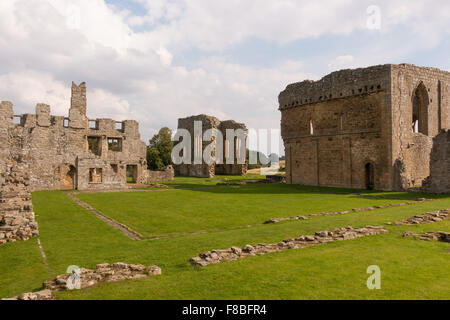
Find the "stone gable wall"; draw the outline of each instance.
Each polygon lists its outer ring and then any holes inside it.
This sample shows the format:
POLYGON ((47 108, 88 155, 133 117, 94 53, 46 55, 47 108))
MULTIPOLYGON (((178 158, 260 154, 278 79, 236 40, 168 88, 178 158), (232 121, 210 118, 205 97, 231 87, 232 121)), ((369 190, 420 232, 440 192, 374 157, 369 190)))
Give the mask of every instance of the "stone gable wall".
POLYGON ((394 190, 403 190, 415 186, 420 185, 423 180, 430 175, 430 156, 433 145, 433 139, 441 129, 450 129, 450 121, 448 116, 450 112, 450 101, 448 96, 450 79, 450 73, 434 68, 425 68, 405 64, 401 65, 393 65, 391 74, 392 82, 392 146, 393 186, 394 190), (424 85, 428 102, 426 123, 427 133, 413 133, 411 126, 411 122, 413 114, 413 98, 419 85, 424 85))

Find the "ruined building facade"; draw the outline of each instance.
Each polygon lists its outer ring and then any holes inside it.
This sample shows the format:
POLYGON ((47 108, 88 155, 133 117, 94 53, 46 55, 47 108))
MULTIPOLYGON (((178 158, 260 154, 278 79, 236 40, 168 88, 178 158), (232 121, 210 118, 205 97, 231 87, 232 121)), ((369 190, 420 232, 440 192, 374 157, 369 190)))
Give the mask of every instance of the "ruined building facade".
POLYGON ((11 148, 20 149, 26 160, 30 191, 66 189, 93 190, 126 187, 127 183, 147 183, 146 145, 140 138, 138 123, 133 120, 129 120, 118 122, 111 119, 89 119, 86 114, 87 103, 86 94, 86 86, 84 82, 78 86, 72 83, 72 91, 71 104, 68 117, 50 115, 50 105, 40 104, 36 105, 36 114, 13 115, 13 105, 9 102, 1 102, 0 107, 0 130, 5 133, 0 138, 2 145, 0 156, 0 183, 4 183, 9 170, 8 166, 12 158, 10 152, 11 148))
POLYGON ((334 72, 317 81, 305 81, 289 85, 279 96, 279 108, 282 114, 281 129, 285 147, 286 161, 286 174, 288 183, 311 185, 358 188, 373 188, 383 190, 402 190, 419 185, 432 174, 437 171, 447 175, 443 179, 450 179, 449 167, 430 171, 430 165, 435 166, 441 162, 432 159, 442 157, 443 151, 436 151, 437 155, 431 157, 434 142, 440 142, 439 150, 448 149, 448 142, 441 142, 447 138, 433 139, 441 132, 450 129, 450 73, 434 68, 426 68, 403 64, 401 65, 383 65, 366 68, 334 72))
MULTIPOLYGON (((247 172, 247 163, 239 164, 238 157, 238 150, 245 149, 245 145, 246 141, 243 142, 239 139, 235 138, 230 141, 226 141, 226 137, 227 129, 235 131, 239 129, 246 133, 247 131, 245 124, 239 123, 233 120, 221 121, 214 117, 206 115, 199 115, 178 119, 178 129, 185 129, 190 132, 191 144, 191 149, 189 154, 191 160, 190 164, 183 163, 183 164, 174 165, 176 175, 183 176, 188 176, 209 178, 213 177, 217 174, 224 175, 245 175, 247 172), (194 164, 194 160, 196 153, 201 156, 206 148, 212 145, 212 153, 215 157, 218 147, 222 149, 223 160, 222 163, 213 163, 209 164, 204 161, 200 164, 194 164), (223 137, 223 143, 218 143, 214 137, 210 140, 204 140, 200 137, 195 137, 194 127, 195 121, 200 121, 202 126, 202 131, 203 135, 208 129, 215 129, 219 131, 223 137), (234 158, 227 163, 226 158, 230 158, 232 154, 229 152, 232 148, 234 151, 234 158), (195 149, 196 141, 200 147, 198 150, 195 149)), ((186 150, 181 151, 186 153, 186 150)))

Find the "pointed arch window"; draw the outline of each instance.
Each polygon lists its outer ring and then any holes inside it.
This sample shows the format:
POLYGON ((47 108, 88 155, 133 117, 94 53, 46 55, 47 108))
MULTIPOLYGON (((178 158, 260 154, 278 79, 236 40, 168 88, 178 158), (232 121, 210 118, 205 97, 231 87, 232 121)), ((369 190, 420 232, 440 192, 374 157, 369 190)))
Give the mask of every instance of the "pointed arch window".
POLYGON ((412 122, 411 126, 412 128, 412 132, 416 133, 420 133, 428 135, 428 112, 429 98, 427 89, 422 81, 414 92, 412 104, 413 108, 412 113, 412 122))

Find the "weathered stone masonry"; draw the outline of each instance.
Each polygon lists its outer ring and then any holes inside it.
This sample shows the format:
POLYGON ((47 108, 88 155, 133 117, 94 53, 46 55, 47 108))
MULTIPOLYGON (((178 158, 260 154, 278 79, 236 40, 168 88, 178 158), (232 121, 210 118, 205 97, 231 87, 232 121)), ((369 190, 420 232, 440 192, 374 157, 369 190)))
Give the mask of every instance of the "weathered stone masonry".
POLYGON ((430 175, 424 182, 423 187, 424 191, 438 193, 450 193, 450 131, 443 131, 433 139, 433 147, 431 152, 430 161, 430 175))
POLYGON ((433 144, 433 139, 441 130, 450 129, 450 108, 449 97, 450 73, 433 68, 425 68, 404 64, 400 65, 382 65, 362 69, 346 70, 331 73, 318 81, 305 81, 289 85, 279 96, 280 110, 282 114, 281 129, 285 146, 287 182, 297 184, 361 188, 371 187, 384 190, 399 190, 422 184, 422 181, 430 175, 430 155, 433 144))
MULTIPOLYGON (((71 105, 68 118, 50 115, 50 106, 43 104, 36 105, 36 114, 26 114, 14 116, 12 104, 8 102, 2 102, 0 108, 2 116, 0 120, 0 128, 16 138, 16 142, 27 156, 30 176, 30 187, 32 191, 39 190, 70 189, 89 190, 126 187, 128 175, 128 182, 139 183, 147 183, 146 150, 146 144, 141 141, 137 122, 133 120, 118 122, 111 119, 89 119, 86 115, 87 102, 86 95, 86 86, 83 82, 80 86, 72 84, 72 92, 71 105)), ((3 150, 0 156, 0 172, 5 175, 6 169, 5 165, 9 157, 3 150)))
POLYGON ((42 190, 68 189, 89 190, 122 189, 128 187, 128 183, 146 183, 154 177, 163 180, 173 178, 173 168, 167 168, 164 172, 153 173, 147 170, 146 155, 146 145, 140 138, 138 123, 133 120, 118 122, 111 119, 89 119, 86 115, 87 108, 86 87, 85 82, 78 86, 73 83, 72 88, 71 104, 68 117, 50 115, 50 106, 45 104, 37 104, 35 114, 14 115, 12 102, 0 102, 0 111, 0 244, 21 240, 26 240, 38 233, 31 202, 31 191, 42 190))
MULTIPOLYGON (((182 164, 174 166, 176 175, 183 176, 190 176, 210 178, 216 174, 233 175, 245 175, 247 172, 247 164, 238 164, 236 150, 238 150, 237 141, 235 138, 233 145, 227 145, 226 138, 226 130, 231 129, 236 130, 240 129, 247 133, 247 129, 244 124, 235 122, 234 120, 222 121, 214 117, 205 115, 199 115, 186 118, 178 119, 178 129, 185 129, 189 131, 191 136, 191 164, 182 164), (204 133, 209 129, 216 129, 222 133, 224 141, 222 146, 223 162, 222 164, 216 163, 209 165, 202 160, 202 164, 194 164, 195 145, 194 122, 197 121, 202 121, 202 132, 204 133), (234 148, 234 164, 227 164, 225 160, 230 149, 230 148, 234 148)), ((201 153, 212 143, 214 144, 213 150, 213 154, 215 154, 217 146, 216 140, 212 141, 202 141, 201 153)))
POLYGON ((34 215, 29 187, 29 161, 27 152, 23 148, 23 143, 26 137, 22 136, 20 131, 12 123, 7 120, 12 113, 12 104, 3 102, 0 106, 0 123, 4 123, 5 125, 0 126, 0 163, 3 169, 0 174, 0 245, 9 242, 13 242, 21 240, 27 240, 33 236, 38 234, 38 227, 34 215))
POLYGON ((28 188, 27 164, 18 155, 10 161, 7 166, 8 174, 4 177, 4 181, 1 185, 0 198, 0 245, 9 242, 27 240, 38 234, 38 226, 35 220, 31 199, 31 194, 28 188))

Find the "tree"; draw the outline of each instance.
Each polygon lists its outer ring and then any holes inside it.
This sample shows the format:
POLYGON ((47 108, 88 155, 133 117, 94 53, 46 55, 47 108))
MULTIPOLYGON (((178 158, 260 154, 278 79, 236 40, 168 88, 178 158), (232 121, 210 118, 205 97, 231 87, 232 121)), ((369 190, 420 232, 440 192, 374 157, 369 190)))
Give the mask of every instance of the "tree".
POLYGON ((168 127, 164 127, 159 130, 158 134, 154 135, 152 139, 149 141, 149 145, 147 148, 147 162, 149 170, 160 170, 167 166, 171 164, 171 154, 173 146, 172 137, 172 132, 168 127))

